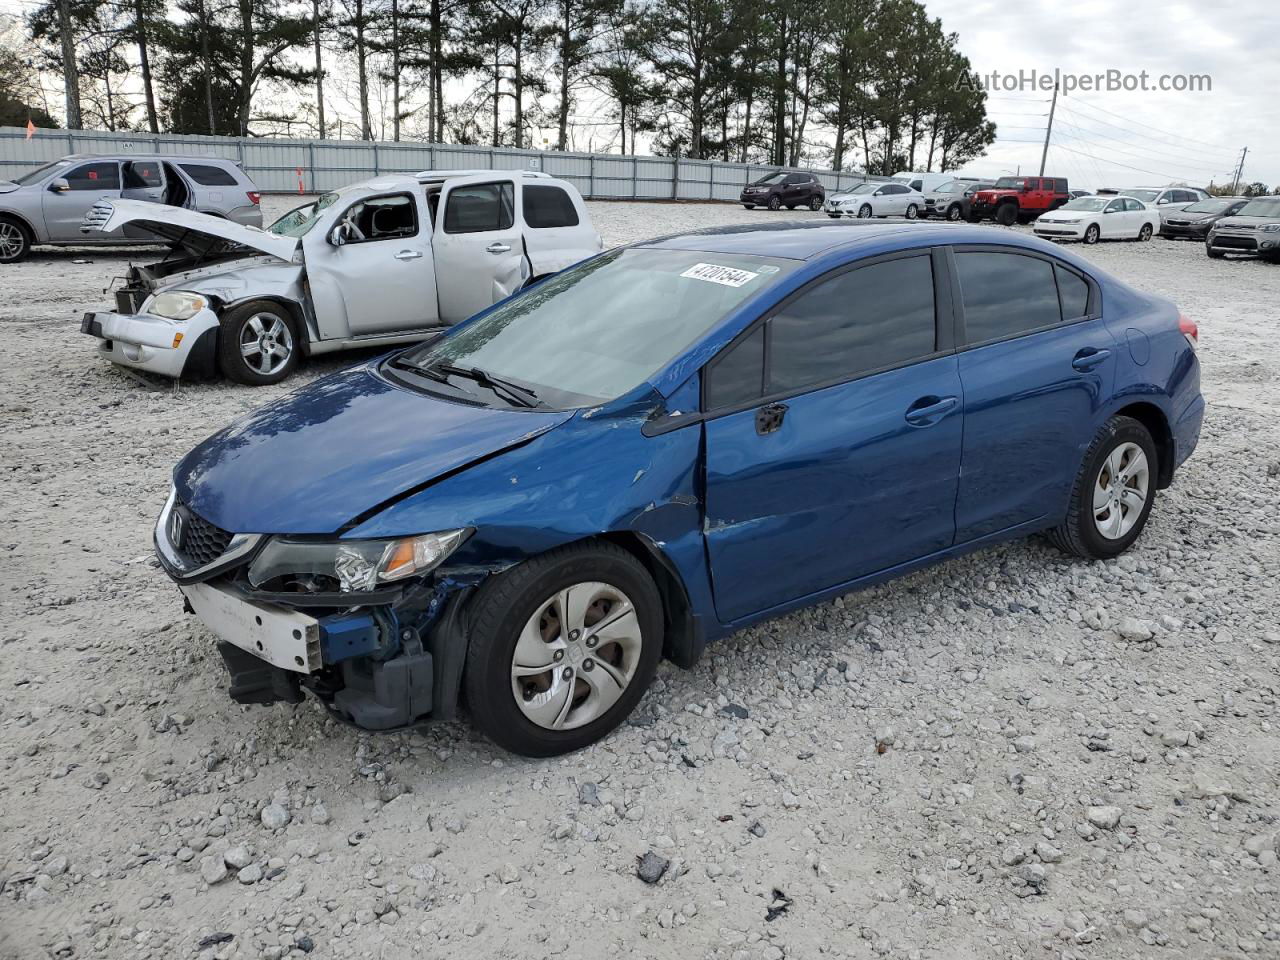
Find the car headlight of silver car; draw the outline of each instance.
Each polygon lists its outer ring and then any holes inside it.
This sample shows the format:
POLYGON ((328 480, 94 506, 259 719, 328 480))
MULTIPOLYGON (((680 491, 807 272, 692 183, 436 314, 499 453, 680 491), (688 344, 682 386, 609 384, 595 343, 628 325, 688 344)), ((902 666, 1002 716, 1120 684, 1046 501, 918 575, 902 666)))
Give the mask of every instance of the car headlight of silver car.
POLYGON ((255 588, 280 580, 297 582, 306 581, 315 589, 328 590, 335 586, 341 593, 369 592, 383 585, 426 573, 437 567, 464 542, 473 531, 469 527, 394 539, 327 541, 273 537, 250 564, 248 579, 255 588))
POLYGON ((208 298, 196 293, 187 291, 168 291, 156 295, 145 308, 145 312, 161 317, 178 320, 189 319, 209 304, 208 298))
POLYGON ((1273 233, 1280 233, 1280 223, 1274 224, 1264 224, 1259 226, 1258 228, 1260 232, 1273 233))

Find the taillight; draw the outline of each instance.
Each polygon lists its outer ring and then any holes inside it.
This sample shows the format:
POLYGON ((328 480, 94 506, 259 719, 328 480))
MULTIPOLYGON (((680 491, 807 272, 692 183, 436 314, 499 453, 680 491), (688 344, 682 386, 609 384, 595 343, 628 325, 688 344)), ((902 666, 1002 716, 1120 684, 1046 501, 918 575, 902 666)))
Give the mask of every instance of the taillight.
POLYGON ((248 191, 247 196, 250 202, 255 205, 260 204, 261 196, 260 192, 254 191, 248 191))
POLYGON ((1184 315, 1179 314, 1179 330, 1187 340, 1190 346, 1194 349, 1198 346, 1198 328, 1196 324, 1184 315))

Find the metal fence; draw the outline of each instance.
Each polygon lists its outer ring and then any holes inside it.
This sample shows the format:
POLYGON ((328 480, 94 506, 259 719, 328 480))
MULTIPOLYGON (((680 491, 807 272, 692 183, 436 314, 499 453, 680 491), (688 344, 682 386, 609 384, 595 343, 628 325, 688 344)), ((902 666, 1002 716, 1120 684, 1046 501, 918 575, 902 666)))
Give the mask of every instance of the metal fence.
MULTIPOLYGON (((39 130, 29 140, 24 128, 0 127, 0 179, 9 179, 40 164, 70 154, 164 154, 220 157, 237 160, 263 192, 321 192, 383 173, 411 173, 431 169, 538 169, 573 183, 585 197, 599 199, 710 200, 737 201, 741 187, 779 167, 713 161, 404 142, 382 142, 162 135, 92 131, 39 130)), ((868 179, 884 180, 855 173, 794 168, 814 173, 829 191, 848 188, 868 179)))

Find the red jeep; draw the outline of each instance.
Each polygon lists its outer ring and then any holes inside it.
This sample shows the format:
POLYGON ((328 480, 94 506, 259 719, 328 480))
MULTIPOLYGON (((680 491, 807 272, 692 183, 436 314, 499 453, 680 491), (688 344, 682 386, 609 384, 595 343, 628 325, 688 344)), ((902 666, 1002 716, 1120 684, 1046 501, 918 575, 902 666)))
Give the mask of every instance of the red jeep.
POLYGON ((1029 223, 1041 214, 1065 204, 1070 198, 1067 178, 1017 176, 999 178, 993 187, 978 191, 973 195, 969 220, 975 223, 989 218, 1005 226, 1015 223, 1029 223))

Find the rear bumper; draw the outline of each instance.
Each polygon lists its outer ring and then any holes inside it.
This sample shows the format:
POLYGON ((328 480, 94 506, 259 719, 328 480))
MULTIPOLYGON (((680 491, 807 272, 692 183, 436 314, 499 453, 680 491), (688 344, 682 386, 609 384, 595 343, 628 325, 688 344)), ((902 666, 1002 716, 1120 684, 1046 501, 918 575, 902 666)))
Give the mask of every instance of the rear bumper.
POLYGON ((174 378, 211 372, 218 320, 212 310, 205 308, 187 320, 174 320, 143 313, 125 314, 110 312, 85 313, 80 331, 98 340, 98 352, 104 358, 119 365, 174 378))

